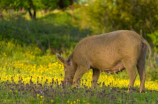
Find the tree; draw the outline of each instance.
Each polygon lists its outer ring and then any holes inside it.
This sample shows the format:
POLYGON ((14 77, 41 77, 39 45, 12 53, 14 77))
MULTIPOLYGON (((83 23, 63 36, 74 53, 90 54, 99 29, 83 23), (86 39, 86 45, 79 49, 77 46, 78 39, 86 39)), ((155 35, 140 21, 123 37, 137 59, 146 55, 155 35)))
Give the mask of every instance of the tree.
POLYGON ((22 10, 23 7, 26 11, 28 11, 30 16, 32 20, 35 20, 36 18, 36 12, 39 10, 53 10, 57 8, 58 8, 58 6, 61 8, 63 8, 73 3, 72 0, 0 0, 0 8, 7 10, 12 9, 18 11, 18 10, 22 10))

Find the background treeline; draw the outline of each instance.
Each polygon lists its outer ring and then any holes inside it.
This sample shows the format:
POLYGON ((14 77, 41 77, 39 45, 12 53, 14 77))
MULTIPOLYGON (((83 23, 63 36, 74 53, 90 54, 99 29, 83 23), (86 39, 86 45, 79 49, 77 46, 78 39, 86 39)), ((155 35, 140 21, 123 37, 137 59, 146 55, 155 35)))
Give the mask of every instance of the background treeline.
POLYGON ((1 11, 4 10, 8 10, 12 9, 16 11, 21 10, 26 10, 28 12, 30 17, 32 18, 30 19, 36 19, 37 10, 38 11, 45 10, 43 11, 53 10, 57 8, 63 9, 67 7, 68 6, 73 4, 73 0, 0 0, 0 7, 1 11))
POLYGON ((158 52, 158 1, 156 0, 24 0, 26 1, 20 0, 0 0, 0 39, 13 40, 18 43, 23 44, 23 43, 27 45, 33 44, 37 44, 44 52, 48 49, 51 49, 53 51, 59 50, 63 51, 66 48, 74 47, 77 42, 82 38, 88 35, 92 35, 123 29, 133 30, 143 35, 144 38, 148 40, 152 47, 155 53, 155 57, 158 52))

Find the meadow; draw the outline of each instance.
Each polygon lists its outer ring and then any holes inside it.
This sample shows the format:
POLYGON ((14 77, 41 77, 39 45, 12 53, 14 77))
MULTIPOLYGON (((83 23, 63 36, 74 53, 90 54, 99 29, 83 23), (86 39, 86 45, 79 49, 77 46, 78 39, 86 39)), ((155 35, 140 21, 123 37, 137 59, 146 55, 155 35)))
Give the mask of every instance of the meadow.
POLYGON ((97 87, 95 89, 91 89, 92 76, 92 72, 90 69, 82 78, 80 84, 80 88, 75 88, 72 86, 67 86, 63 81, 64 77, 64 73, 63 66, 57 59, 56 55, 51 53, 60 52, 66 57, 71 53, 74 46, 81 38, 85 37, 92 32, 88 29, 82 29, 75 24, 72 23, 72 19, 70 13, 60 12, 58 13, 51 13, 45 16, 42 16, 35 21, 31 21, 20 16, 10 15, 10 17, 0 20, 0 103, 5 104, 65 104, 130 104, 158 104, 158 78, 157 80, 158 71, 152 72, 149 68, 147 63, 147 73, 145 87, 146 85, 146 93, 139 93, 140 80, 138 75, 135 82, 135 87, 129 94, 127 91, 129 80, 128 76, 125 70, 116 74, 111 74, 113 75, 102 73, 100 75, 97 87))

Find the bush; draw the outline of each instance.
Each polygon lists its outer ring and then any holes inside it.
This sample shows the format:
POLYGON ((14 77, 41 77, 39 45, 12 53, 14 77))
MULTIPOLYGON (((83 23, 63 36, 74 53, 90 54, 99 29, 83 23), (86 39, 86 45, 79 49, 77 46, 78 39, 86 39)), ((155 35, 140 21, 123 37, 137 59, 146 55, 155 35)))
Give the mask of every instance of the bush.
POLYGON ((51 14, 39 19, 35 21, 30 21, 26 20, 20 16, 12 17, 8 20, 2 19, 0 21, 0 40, 4 40, 2 39, 9 40, 16 40, 16 42, 22 45, 24 44, 26 45, 35 44, 42 49, 43 53, 44 52, 48 49, 51 49, 54 53, 54 50, 58 50, 63 51, 64 48, 68 48, 73 47, 76 43, 78 41, 83 37, 84 37, 91 33, 90 31, 85 29, 81 29, 77 26, 72 24, 71 21, 71 16, 69 15, 65 12, 62 13, 52 14, 51 14), (66 20, 63 19, 65 18, 66 20))

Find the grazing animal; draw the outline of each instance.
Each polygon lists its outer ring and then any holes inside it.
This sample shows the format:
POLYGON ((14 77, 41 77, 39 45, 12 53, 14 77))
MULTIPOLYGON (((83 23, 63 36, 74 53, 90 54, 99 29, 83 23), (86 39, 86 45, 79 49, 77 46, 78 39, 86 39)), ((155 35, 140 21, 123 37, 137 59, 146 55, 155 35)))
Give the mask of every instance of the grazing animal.
POLYGON ((140 36, 140 35, 133 31, 125 30, 118 30, 120 31, 116 31, 104 34, 99 35, 89 36, 85 38, 78 43, 73 51, 70 56, 66 59, 62 56, 57 53, 57 56, 59 60, 63 63, 65 72, 65 76, 64 81, 68 81, 73 83, 77 88, 78 84, 78 79, 80 79, 83 75, 85 73, 91 68, 93 69, 93 76, 92 87, 95 87, 96 84, 98 79, 101 72, 110 73, 118 73, 118 72, 123 70, 125 68, 129 76, 129 85, 128 92, 130 89, 130 87, 133 88, 136 77, 137 76, 136 72, 135 67, 137 67, 140 78, 140 93, 145 91, 145 78, 146 74, 145 69, 145 64, 147 48, 148 48, 149 52, 149 56, 150 64, 152 67, 151 60, 151 48, 148 42, 140 36))

